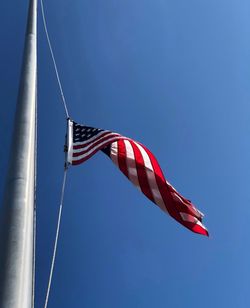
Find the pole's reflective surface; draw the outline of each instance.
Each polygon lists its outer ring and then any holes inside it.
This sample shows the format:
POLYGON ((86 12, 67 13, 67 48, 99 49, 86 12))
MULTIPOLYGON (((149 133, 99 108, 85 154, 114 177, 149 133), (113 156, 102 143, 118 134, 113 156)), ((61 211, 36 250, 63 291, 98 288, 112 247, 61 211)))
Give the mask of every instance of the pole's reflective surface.
POLYGON ((2 217, 1 233, 2 239, 0 250, 1 257, 0 290, 0 308, 31 308, 33 304, 33 231, 34 202, 36 146, 36 85, 37 63, 37 0, 30 0, 22 68, 16 112, 9 167, 6 182, 2 217))

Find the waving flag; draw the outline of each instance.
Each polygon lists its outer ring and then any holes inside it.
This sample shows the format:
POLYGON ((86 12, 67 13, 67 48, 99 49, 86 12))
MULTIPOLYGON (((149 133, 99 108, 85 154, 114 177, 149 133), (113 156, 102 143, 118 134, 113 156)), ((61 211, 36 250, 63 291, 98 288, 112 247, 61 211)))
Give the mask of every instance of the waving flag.
POLYGON ((102 150, 114 163, 122 172, 145 196, 180 223, 187 228, 194 232, 208 236, 208 231, 202 223, 203 214, 195 208, 193 204, 178 193, 170 183, 166 180, 160 167, 155 157, 145 146, 138 142, 114 132, 107 130, 100 129, 78 124, 70 120, 68 121, 68 163, 75 165, 81 164, 95 154, 97 151, 102 150))

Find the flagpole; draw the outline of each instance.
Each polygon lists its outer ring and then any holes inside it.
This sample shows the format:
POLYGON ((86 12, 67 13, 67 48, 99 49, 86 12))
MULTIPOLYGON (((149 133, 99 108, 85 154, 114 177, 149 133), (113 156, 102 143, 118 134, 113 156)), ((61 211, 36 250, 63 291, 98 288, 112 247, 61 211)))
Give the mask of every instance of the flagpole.
POLYGON ((24 48, 22 69, 21 73, 12 141, 9 167, 6 179, 3 206, 1 226, 0 267, 0 308, 29 308, 33 307, 34 253, 34 227, 35 183, 36 143, 36 103, 37 61, 37 0, 30 0, 24 48))

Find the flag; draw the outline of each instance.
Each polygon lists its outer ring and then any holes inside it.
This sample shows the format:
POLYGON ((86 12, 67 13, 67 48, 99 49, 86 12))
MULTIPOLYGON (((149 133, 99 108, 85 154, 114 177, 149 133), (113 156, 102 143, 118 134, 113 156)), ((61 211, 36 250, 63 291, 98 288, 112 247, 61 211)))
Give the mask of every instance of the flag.
POLYGON ((202 223, 203 214, 188 200, 178 193, 172 185, 166 180, 158 162, 155 157, 143 144, 114 132, 107 130, 100 129, 78 124, 70 120, 68 122, 68 147, 67 160, 69 164, 76 165, 83 163, 100 150, 104 152, 130 181, 149 199, 154 203, 159 206, 161 210, 173 217, 177 221, 190 230, 194 232, 208 236, 208 231, 202 223))

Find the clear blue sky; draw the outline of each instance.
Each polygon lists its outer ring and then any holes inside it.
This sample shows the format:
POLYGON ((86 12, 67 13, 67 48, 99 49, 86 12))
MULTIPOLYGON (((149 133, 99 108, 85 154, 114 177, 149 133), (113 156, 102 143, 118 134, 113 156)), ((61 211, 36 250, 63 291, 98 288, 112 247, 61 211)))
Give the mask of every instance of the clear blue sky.
MULTIPOLYGON (((250 169, 249 157, 250 147, 249 135, 250 129, 250 39, 250 3, 246 0, 120 0, 78 0, 72 1, 45 1, 49 29, 70 113, 73 119, 81 123, 116 131, 142 142, 156 155, 168 180, 186 197, 191 199, 206 216, 204 221, 210 232, 210 239, 192 233, 168 217, 136 190, 103 154, 98 154, 85 164, 69 169, 58 252, 49 306, 55 308, 166 308, 189 308, 200 305, 204 308, 242 308, 249 307, 250 261, 249 237, 250 195, 249 189, 250 169)), ((39 14, 38 72, 38 157, 36 292, 36 307, 43 307, 54 238, 63 171, 65 119, 56 81, 39 14)), ((20 70, 27 5, 24 1, 1 1, 0 6, 0 95, 1 103, 0 192, 2 197, 20 70)))

